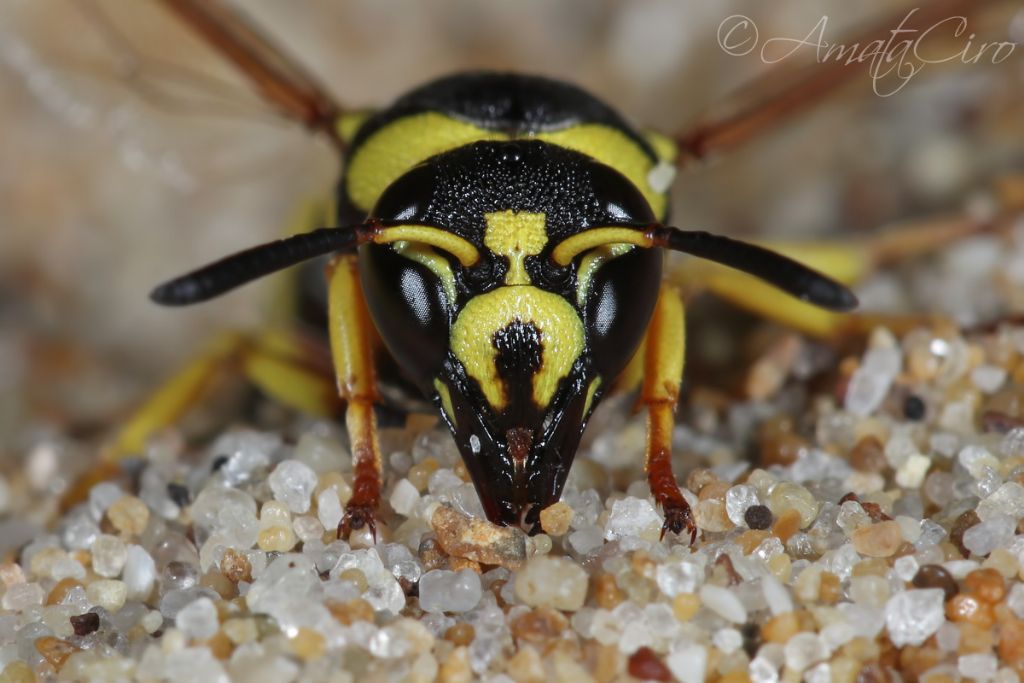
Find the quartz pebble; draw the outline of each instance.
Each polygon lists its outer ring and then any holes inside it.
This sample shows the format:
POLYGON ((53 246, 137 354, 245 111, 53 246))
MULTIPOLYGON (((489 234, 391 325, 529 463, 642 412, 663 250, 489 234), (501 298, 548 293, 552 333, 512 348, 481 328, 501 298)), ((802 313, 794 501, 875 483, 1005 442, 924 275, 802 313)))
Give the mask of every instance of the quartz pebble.
POLYGON ((339 498, 334 488, 326 488, 317 495, 317 512, 318 518, 322 525, 326 529, 336 529, 343 518, 343 510, 339 498))
POLYGON ((858 416, 867 416, 877 409, 887 394, 892 383, 902 366, 899 348, 872 348, 867 351, 861 364, 850 378, 845 397, 845 406, 848 411, 858 416))
POLYGON ((632 497, 627 497, 613 503, 605 531, 605 538, 610 541, 625 537, 641 537, 653 540, 659 537, 663 521, 649 500, 632 497))
POLYGON ((123 581, 104 579, 95 581, 86 588, 86 596, 90 603, 103 608, 109 612, 116 612, 123 607, 127 598, 127 586, 123 581))
POLYGON ((861 554, 870 557, 889 557, 893 555, 903 542, 903 535, 899 524, 895 521, 889 520, 861 527, 855 530, 851 536, 854 549, 861 554))
POLYGON ((588 584, 588 575, 581 567, 563 558, 539 556, 531 559, 515 576, 515 593, 517 598, 527 605, 536 606, 546 606, 565 611, 575 611, 582 607, 586 596, 588 584))
POLYGON ((735 593, 724 587, 707 584, 701 587, 699 594, 702 603, 725 619, 734 623, 744 623, 747 619, 747 611, 735 593))
POLYGON ((210 638, 217 632, 219 625, 217 610, 210 598, 201 597, 181 609, 175 617, 175 625, 189 638, 203 640, 210 638))
POLYGON ((149 595, 156 578, 155 562, 149 553, 139 545, 132 545, 127 548, 125 562, 123 566, 122 577, 126 587, 127 597, 134 599, 143 599, 149 595))
POLYGON ((966 530, 963 534, 963 544, 965 548, 975 555, 983 556, 987 555, 997 548, 1008 543, 1016 531, 1016 521, 1012 518, 1005 515, 995 515, 966 530))
POLYGON ((92 564, 94 571, 101 576, 108 578, 115 578, 120 574, 127 560, 128 552, 124 544, 120 539, 109 535, 101 535, 92 543, 92 564))
POLYGON ((570 506, 563 502, 559 501, 542 510, 540 514, 540 519, 541 525, 545 532, 552 536, 562 536, 569 530, 573 517, 573 510, 570 506))
POLYGON ((798 484, 787 482, 780 482, 771 491, 768 504, 776 518, 781 517, 791 510, 796 512, 799 516, 800 528, 807 528, 816 518, 821 505, 806 488, 798 484))
POLYGON ((20 583, 8 587, 0 601, 0 608, 14 612, 19 612, 42 604, 45 596, 42 586, 37 583, 20 583))
POLYGON ((980 681, 990 680, 994 679, 998 668, 998 662, 995 656, 990 653, 980 653, 976 654, 969 654, 960 656, 958 660, 958 670, 960 674, 967 678, 980 681))
POLYGON ((736 526, 745 526, 747 523, 745 515, 751 507, 756 506, 760 503, 756 489, 752 486, 746 485, 738 485, 730 488, 726 491, 725 502, 726 512, 729 519, 736 526))
POLYGON ((419 580, 419 600, 421 608, 428 612, 445 612, 460 613, 468 611, 477 606, 481 597, 481 583, 477 573, 469 569, 465 569, 458 572, 443 570, 434 570, 426 572, 419 580))
POLYGON ((304 463, 297 460, 285 460, 278 464, 268 478, 268 482, 276 500, 281 501, 294 513, 307 513, 310 507, 310 498, 318 482, 317 474, 314 470, 304 463))
POLYGON ((706 680, 705 675, 708 657, 707 649, 699 645, 688 645, 670 653, 665 661, 674 676, 682 683, 702 683, 706 680))
POLYGON ((408 479, 403 478, 398 481, 392 491, 389 501, 393 509, 399 514, 408 517, 411 513, 420 499, 419 491, 415 488, 408 479))
POLYGON ((895 645, 921 645, 927 638, 935 633, 945 620, 944 602, 945 596, 942 590, 930 588, 909 590, 897 593, 885 605, 885 623, 890 638, 895 645))
POLYGON ((149 523, 150 513, 148 506, 141 500, 134 496, 127 495, 120 497, 110 505, 106 512, 108 518, 115 529, 128 536, 138 536, 145 530, 149 523))
POLYGON ((512 569, 522 566, 526 558, 526 536, 521 530, 510 527, 498 527, 481 519, 472 518, 445 504, 436 509, 431 519, 431 524, 437 535, 438 544, 450 555, 475 561, 482 564, 497 565, 512 569))

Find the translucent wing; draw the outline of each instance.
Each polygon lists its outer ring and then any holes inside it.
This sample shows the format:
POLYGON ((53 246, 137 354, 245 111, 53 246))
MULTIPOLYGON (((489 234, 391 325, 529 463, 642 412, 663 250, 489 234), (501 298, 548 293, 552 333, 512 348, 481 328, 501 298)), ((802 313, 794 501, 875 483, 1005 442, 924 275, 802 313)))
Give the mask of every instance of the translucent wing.
MULTIPOLYGON (((867 77, 869 65, 859 59, 844 59, 834 56, 815 64, 791 68, 784 63, 742 87, 732 96, 717 105, 693 126, 677 134, 675 138, 680 150, 679 164, 684 165, 724 152, 740 145, 772 127, 778 125, 821 102, 826 96, 857 77, 867 77)), ((838 43, 844 46, 867 46, 875 42, 885 46, 889 41, 895 50, 909 36, 916 36, 949 17, 975 15, 987 7, 1005 0, 934 0, 918 7, 911 5, 894 12, 864 32, 847 36, 838 43), (894 28, 904 32, 894 36, 894 28)))
POLYGON ((340 146, 340 141, 335 130, 335 123, 342 112, 341 108, 313 76, 285 51, 283 47, 274 43, 240 11, 218 0, 159 0, 164 7, 188 25, 209 44, 244 73, 263 96, 276 105, 281 112, 312 130, 326 134, 340 146))

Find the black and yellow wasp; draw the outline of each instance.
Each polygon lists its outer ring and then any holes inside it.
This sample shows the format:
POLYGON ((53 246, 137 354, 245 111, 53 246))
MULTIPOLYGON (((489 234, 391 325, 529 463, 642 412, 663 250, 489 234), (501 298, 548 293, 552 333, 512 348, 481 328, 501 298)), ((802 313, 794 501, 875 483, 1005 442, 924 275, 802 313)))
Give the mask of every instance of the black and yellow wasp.
MULTIPOLYGON (((671 468, 671 434, 684 363, 684 299, 699 286, 814 335, 827 336, 847 327, 856 299, 847 288, 874 264, 872 245, 801 245, 772 249, 667 225, 671 182, 677 164, 737 143, 844 81, 854 69, 812 75, 773 95, 769 106, 752 109, 674 137, 636 130, 608 105, 572 85, 539 77, 500 73, 463 73, 424 84, 373 115, 344 111, 312 79, 236 12, 209 0, 162 0, 164 4, 236 64, 281 111, 331 140, 346 159, 328 225, 235 254, 155 288, 152 299, 165 306, 198 303, 267 274, 319 257, 331 256, 326 269, 326 327, 354 459, 353 495, 339 533, 372 524, 380 498, 381 460, 374 406, 381 399, 374 356, 384 350, 438 410, 448 424, 491 522, 538 530, 539 511, 559 499, 588 417, 607 392, 637 390, 648 415, 646 465, 652 494, 665 512, 665 531, 697 530, 671 468), (665 249, 701 257, 688 263, 685 291, 661 278, 665 249)), ((177 419, 194 402, 210 370, 225 359, 242 357, 249 378, 278 400, 311 412, 330 413, 337 397, 301 365, 263 355, 263 340, 229 334, 171 381, 131 419, 111 451, 113 457, 136 452, 153 432, 177 419)), ((299 347, 279 338, 269 343, 300 356, 299 347)))

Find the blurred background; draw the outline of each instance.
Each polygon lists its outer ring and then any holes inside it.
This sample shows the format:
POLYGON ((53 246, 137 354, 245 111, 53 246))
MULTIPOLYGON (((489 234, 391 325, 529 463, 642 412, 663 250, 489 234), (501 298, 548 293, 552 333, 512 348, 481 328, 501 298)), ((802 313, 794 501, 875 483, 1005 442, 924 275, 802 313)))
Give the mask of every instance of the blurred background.
MULTIPOLYGON (((147 293, 158 281, 243 247, 281 235, 289 215, 304 198, 331 192, 339 164, 328 145, 279 117, 249 92, 236 73, 150 1, 4 0, 0 5, 0 445, 0 460, 21 456, 47 433, 101 434, 199 344, 221 329, 258 326, 272 283, 263 282, 206 305, 184 310, 161 309, 149 303, 147 293)), ((645 0, 492 1, 308 0, 300 5, 269 0, 238 0, 244 9, 351 108, 378 107, 428 79, 461 69, 489 68, 538 73, 573 81, 613 104, 631 121, 667 132, 679 131, 765 69, 758 51, 733 57, 719 46, 719 28, 729 15, 749 15, 762 37, 804 38, 826 17, 823 36, 833 42, 895 10, 891 0, 861 2, 645 0)), ((873 94, 867 72, 821 106, 724 157, 681 172, 674 198, 676 224, 731 234, 800 238, 827 235, 864 235, 905 219, 985 209, 1004 193, 1019 191, 1024 161, 1024 55, 1023 46, 999 64, 954 60, 927 68, 889 98, 873 94)), ((875 307, 950 307, 963 319, 1005 313, 1006 300, 943 276, 950 264, 938 258, 907 288, 897 274, 882 274, 861 293, 875 307)), ((1024 16, 1018 2, 1003 2, 969 21, 976 40, 1024 42, 1024 16)), ((988 243, 974 264, 1000 259, 999 243, 988 243)), ((946 56, 971 47, 966 36, 943 47, 946 56)), ((787 61, 814 61, 813 49, 803 49, 787 61)), ((1004 266, 1024 279, 1024 264, 1004 266)))

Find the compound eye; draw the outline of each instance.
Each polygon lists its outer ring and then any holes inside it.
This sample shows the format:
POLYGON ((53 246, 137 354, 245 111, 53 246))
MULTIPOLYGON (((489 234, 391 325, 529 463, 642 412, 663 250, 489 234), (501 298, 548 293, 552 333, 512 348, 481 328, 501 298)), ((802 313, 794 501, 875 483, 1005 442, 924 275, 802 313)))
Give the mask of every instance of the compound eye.
MULTIPOLYGON (((385 245, 365 245, 360 270, 365 299, 372 317, 385 345, 399 365, 418 385, 429 387, 440 369, 447 354, 450 322, 447 290, 442 278, 425 265, 385 245)), ((426 258, 444 259, 439 256, 427 254, 426 258)))
POLYGON ((661 278, 662 256, 657 250, 634 249, 601 265, 591 278, 585 298, 585 318, 588 338, 596 371, 603 377, 613 378, 619 374, 631 358, 645 333, 658 296, 661 278))
POLYGON ((422 222, 434 196, 436 185, 434 171, 428 166, 419 166, 412 169, 394 181, 380 196, 372 212, 373 216, 387 222, 410 223, 422 222))

